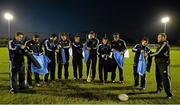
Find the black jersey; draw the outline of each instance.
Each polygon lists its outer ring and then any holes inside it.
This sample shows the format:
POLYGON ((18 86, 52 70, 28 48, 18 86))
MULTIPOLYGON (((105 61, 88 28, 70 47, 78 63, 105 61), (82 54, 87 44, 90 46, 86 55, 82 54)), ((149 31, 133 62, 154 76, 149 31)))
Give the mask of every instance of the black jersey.
POLYGON ((170 55, 169 57, 170 53, 170 46, 168 42, 169 41, 164 41, 160 43, 159 42, 159 46, 156 51, 156 52, 151 55, 151 56, 155 56, 155 59, 156 63, 165 63, 170 64, 170 55))
POLYGON ((95 38, 91 39, 88 39, 86 43, 87 48, 90 48, 90 55, 97 55, 97 50, 99 42, 99 40, 95 38))
POLYGON ((22 41, 18 41, 14 39, 12 40, 10 40, 8 44, 9 53, 10 59, 12 62, 14 66, 22 66, 22 65, 24 61, 24 54, 25 54, 23 49, 21 49, 21 47, 23 44, 23 42, 22 41))
POLYGON ((43 52, 42 47, 40 43, 41 42, 36 42, 32 40, 30 40, 26 42, 25 45, 30 52, 35 53, 42 53, 43 52))
POLYGON ((101 59, 102 57, 102 55, 110 56, 111 50, 111 46, 108 44, 100 44, 98 48, 98 54, 101 59))
POLYGON ((123 51, 127 50, 126 49, 126 44, 124 40, 120 39, 121 40, 115 41, 113 40, 111 43, 111 48, 116 50, 120 52, 123 51))
POLYGON ((82 53, 83 44, 74 42, 70 45, 72 45, 72 53, 73 57, 78 57, 76 58, 82 59, 83 58, 82 53))

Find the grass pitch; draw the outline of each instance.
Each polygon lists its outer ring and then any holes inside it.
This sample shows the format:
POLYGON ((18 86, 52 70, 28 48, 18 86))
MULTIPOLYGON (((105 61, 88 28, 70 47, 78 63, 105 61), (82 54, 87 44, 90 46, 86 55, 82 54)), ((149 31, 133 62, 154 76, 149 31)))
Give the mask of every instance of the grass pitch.
MULTIPOLYGON (((104 104, 102 103, 111 104, 148 104, 180 104, 180 60, 179 56, 180 54, 180 50, 175 49, 171 49, 171 64, 170 68, 172 88, 174 97, 170 100, 165 99, 166 94, 163 90, 161 94, 156 94, 152 93, 156 90, 155 73, 155 68, 154 61, 150 73, 147 73, 147 77, 146 79, 147 83, 145 91, 141 91, 140 88, 133 88, 133 59, 134 55, 131 51, 131 49, 129 49, 130 54, 130 58, 125 58, 124 71, 125 84, 123 85, 116 83, 110 83, 104 84, 96 82, 94 83, 88 83, 84 80, 82 81, 74 81, 73 78, 72 64, 70 59, 70 68, 69 66, 70 79, 69 81, 65 81, 52 83, 47 86, 35 87, 35 86, 30 90, 21 91, 15 95, 9 94, 9 75, 8 52, 7 48, 0 48, 0 104, 42 104, 104 104), (119 101, 117 97, 118 94, 124 94, 122 93, 128 94, 129 100, 125 102, 119 101)), ((85 80, 86 68, 84 63, 83 68, 83 75, 85 80)), ((98 71, 96 74, 96 80, 98 80, 98 71)), ((110 81, 110 72, 108 75, 110 81)), ((115 79, 118 80, 118 74, 115 79)), ((41 79, 43 79, 42 77, 41 75, 41 79)), ((56 77, 57 80, 57 74, 56 77)))

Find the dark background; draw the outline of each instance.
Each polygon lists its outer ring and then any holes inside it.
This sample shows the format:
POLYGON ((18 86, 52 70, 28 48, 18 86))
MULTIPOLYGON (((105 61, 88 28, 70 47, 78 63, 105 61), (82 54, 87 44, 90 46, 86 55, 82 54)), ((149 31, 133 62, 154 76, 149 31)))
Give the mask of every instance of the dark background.
POLYGON ((114 32, 118 32, 121 34, 121 38, 126 40, 127 43, 132 43, 136 42, 145 36, 149 38, 151 43, 155 43, 156 35, 161 32, 163 32, 163 25, 160 21, 162 17, 166 16, 170 16, 170 21, 167 28, 167 34, 171 44, 180 44, 180 2, 177 0, 158 0, 154 1, 150 0, 146 0, 142 1, 138 0, 135 3, 135 0, 130 1, 126 0, 0 0, 0 33, 1 37, 7 37, 7 22, 4 18, 3 14, 7 11, 11 12, 14 16, 14 19, 11 23, 11 36, 14 36, 14 33, 18 31, 24 32, 27 36, 37 32, 43 36, 43 38, 47 37, 50 33, 54 33, 65 32, 69 33, 71 37, 75 33, 80 33, 84 39, 86 34, 86 33, 92 30, 96 32, 99 38, 103 37, 106 33, 110 38, 114 32))

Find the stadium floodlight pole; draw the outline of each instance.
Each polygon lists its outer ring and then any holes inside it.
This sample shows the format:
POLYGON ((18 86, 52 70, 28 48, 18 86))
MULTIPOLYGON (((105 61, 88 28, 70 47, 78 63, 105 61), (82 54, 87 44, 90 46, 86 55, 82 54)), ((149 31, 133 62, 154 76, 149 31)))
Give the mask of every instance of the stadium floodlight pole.
POLYGON ((168 17, 163 17, 161 20, 162 23, 164 23, 164 32, 166 35, 167 31, 167 23, 169 22, 170 18, 168 17))
MULTIPOLYGON (((8 43, 9 41, 11 36, 10 35, 10 22, 13 18, 13 14, 12 16, 10 13, 6 13, 5 12, 4 17, 8 22, 8 43)), ((9 58, 9 62, 10 66, 8 67, 10 67, 9 71, 10 69, 9 79, 10 81, 9 80, 10 88, 12 88, 12 87, 11 83, 12 85, 11 77, 11 65, 10 56, 9 58)))
POLYGON ((11 37, 10 33, 11 35, 11 31, 10 27, 11 29, 10 22, 12 19, 13 21, 13 15, 10 13, 6 13, 5 12, 4 17, 8 22, 8 39, 9 41, 11 37))

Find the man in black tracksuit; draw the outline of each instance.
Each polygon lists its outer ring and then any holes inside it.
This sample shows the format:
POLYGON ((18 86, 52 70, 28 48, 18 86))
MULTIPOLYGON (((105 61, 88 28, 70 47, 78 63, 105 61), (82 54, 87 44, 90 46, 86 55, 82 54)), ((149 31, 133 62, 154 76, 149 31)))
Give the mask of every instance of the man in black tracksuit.
POLYGON ((25 46, 23 44, 22 40, 24 35, 22 34, 24 33, 18 32, 17 32, 14 39, 9 41, 8 47, 9 51, 10 67, 10 93, 15 93, 17 89, 16 90, 17 82, 17 74, 19 78, 19 87, 20 89, 24 89, 25 87, 25 78, 24 63, 24 50, 25 46))
POLYGON ((109 70, 108 71, 109 67, 108 69, 109 65, 109 62, 108 62, 110 58, 109 57, 111 53, 111 48, 109 43, 108 45, 108 38, 104 37, 102 40, 102 44, 100 44, 98 48, 99 62, 99 67, 98 65, 99 73, 99 78, 100 82, 103 82, 103 71, 104 73, 104 82, 107 82, 107 74, 109 70))
POLYGON ((75 35, 74 40, 75 41, 71 44, 72 46, 72 53, 73 57, 72 61, 73 67, 74 80, 78 79, 77 78, 77 68, 79 72, 78 71, 79 75, 79 79, 82 80, 82 66, 83 68, 82 61, 83 57, 82 52, 83 44, 81 43, 81 39, 79 35, 75 35))
MULTIPOLYGON (((116 50, 120 52, 120 53, 124 55, 124 53, 126 49, 126 44, 124 40, 120 39, 119 34, 120 33, 114 33, 113 37, 114 39, 111 43, 111 45, 112 51, 116 50)), ((113 83, 114 82, 115 82, 116 73, 115 75, 116 71, 116 69, 118 65, 119 73, 119 79, 121 84, 124 84, 123 69, 120 68, 117 63, 114 57, 112 57, 113 61, 113 65, 112 78, 111 77, 113 83)))
POLYGON ((58 79, 61 80, 62 80, 62 68, 64 64, 64 70, 65 70, 64 74, 65 80, 68 80, 69 72, 68 73, 69 63, 69 49, 71 44, 70 43, 70 39, 69 41, 68 37, 66 33, 62 33, 61 35, 61 39, 58 44, 57 48, 56 52, 57 50, 57 55, 58 69, 58 79), (62 49, 64 49, 65 53, 66 62, 63 64, 62 59, 62 51, 61 53, 62 49))
MULTIPOLYGON (((29 53, 34 54, 38 54, 38 55, 42 53, 43 53, 42 46, 40 44, 39 39, 39 35, 35 34, 36 35, 33 35, 32 39, 26 42, 25 45, 29 52, 29 53)), ((27 56, 28 65, 27 70, 27 79, 28 87, 31 88, 32 88, 32 79, 31 64, 32 62, 30 58, 27 56)), ((35 77, 35 80, 36 86, 40 86, 40 78, 38 73, 34 73, 35 77)))
MULTIPOLYGON (((148 41, 148 39, 147 38, 143 38, 141 42, 141 44, 137 44, 133 47, 132 51, 135 52, 134 61, 133 69, 134 79, 134 85, 135 87, 139 85, 139 73, 137 71, 138 64, 140 55, 141 53, 145 53, 145 60, 148 55, 148 61, 147 68, 149 68, 148 64, 152 62, 149 61, 151 57, 149 55, 150 51, 151 52, 149 48, 147 47, 148 41)), ((145 81, 146 77, 146 73, 143 73, 145 74, 141 76, 141 86, 142 90, 145 90, 146 80, 145 81)))
POLYGON ((156 75, 157 89, 157 93, 160 93, 163 87, 164 84, 165 93, 166 92, 168 100, 169 99, 171 99, 172 95, 171 87, 170 76, 169 71, 171 70, 169 69, 170 63, 170 46, 167 40, 166 41, 167 37, 164 33, 160 33, 158 36, 158 39, 157 39, 160 46, 157 48, 156 52, 150 55, 151 56, 155 56, 156 70, 156 75))
MULTIPOLYGON (((44 45, 45 50, 45 54, 50 60, 51 61, 48 65, 48 70, 50 73, 50 79, 52 82, 55 81, 55 71, 56 67, 55 58, 55 52, 57 45, 57 35, 55 34, 51 34, 49 39, 45 40, 44 45)), ((48 82, 49 73, 47 73, 44 78, 44 81, 47 82, 48 82)))
POLYGON ((88 76, 90 67, 91 65, 92 75, 92 81, 94 81, 96 73, 96 69, 97 57, 97 50, 99 42, 99 41, 96 37, 95 33, 94 32, 90 32, 88 36, 88 38, 85 44, 86 44, 86 46, 90 53, 89 56, 88 60, 86 66, 87 64, 87 78, 88 76))

